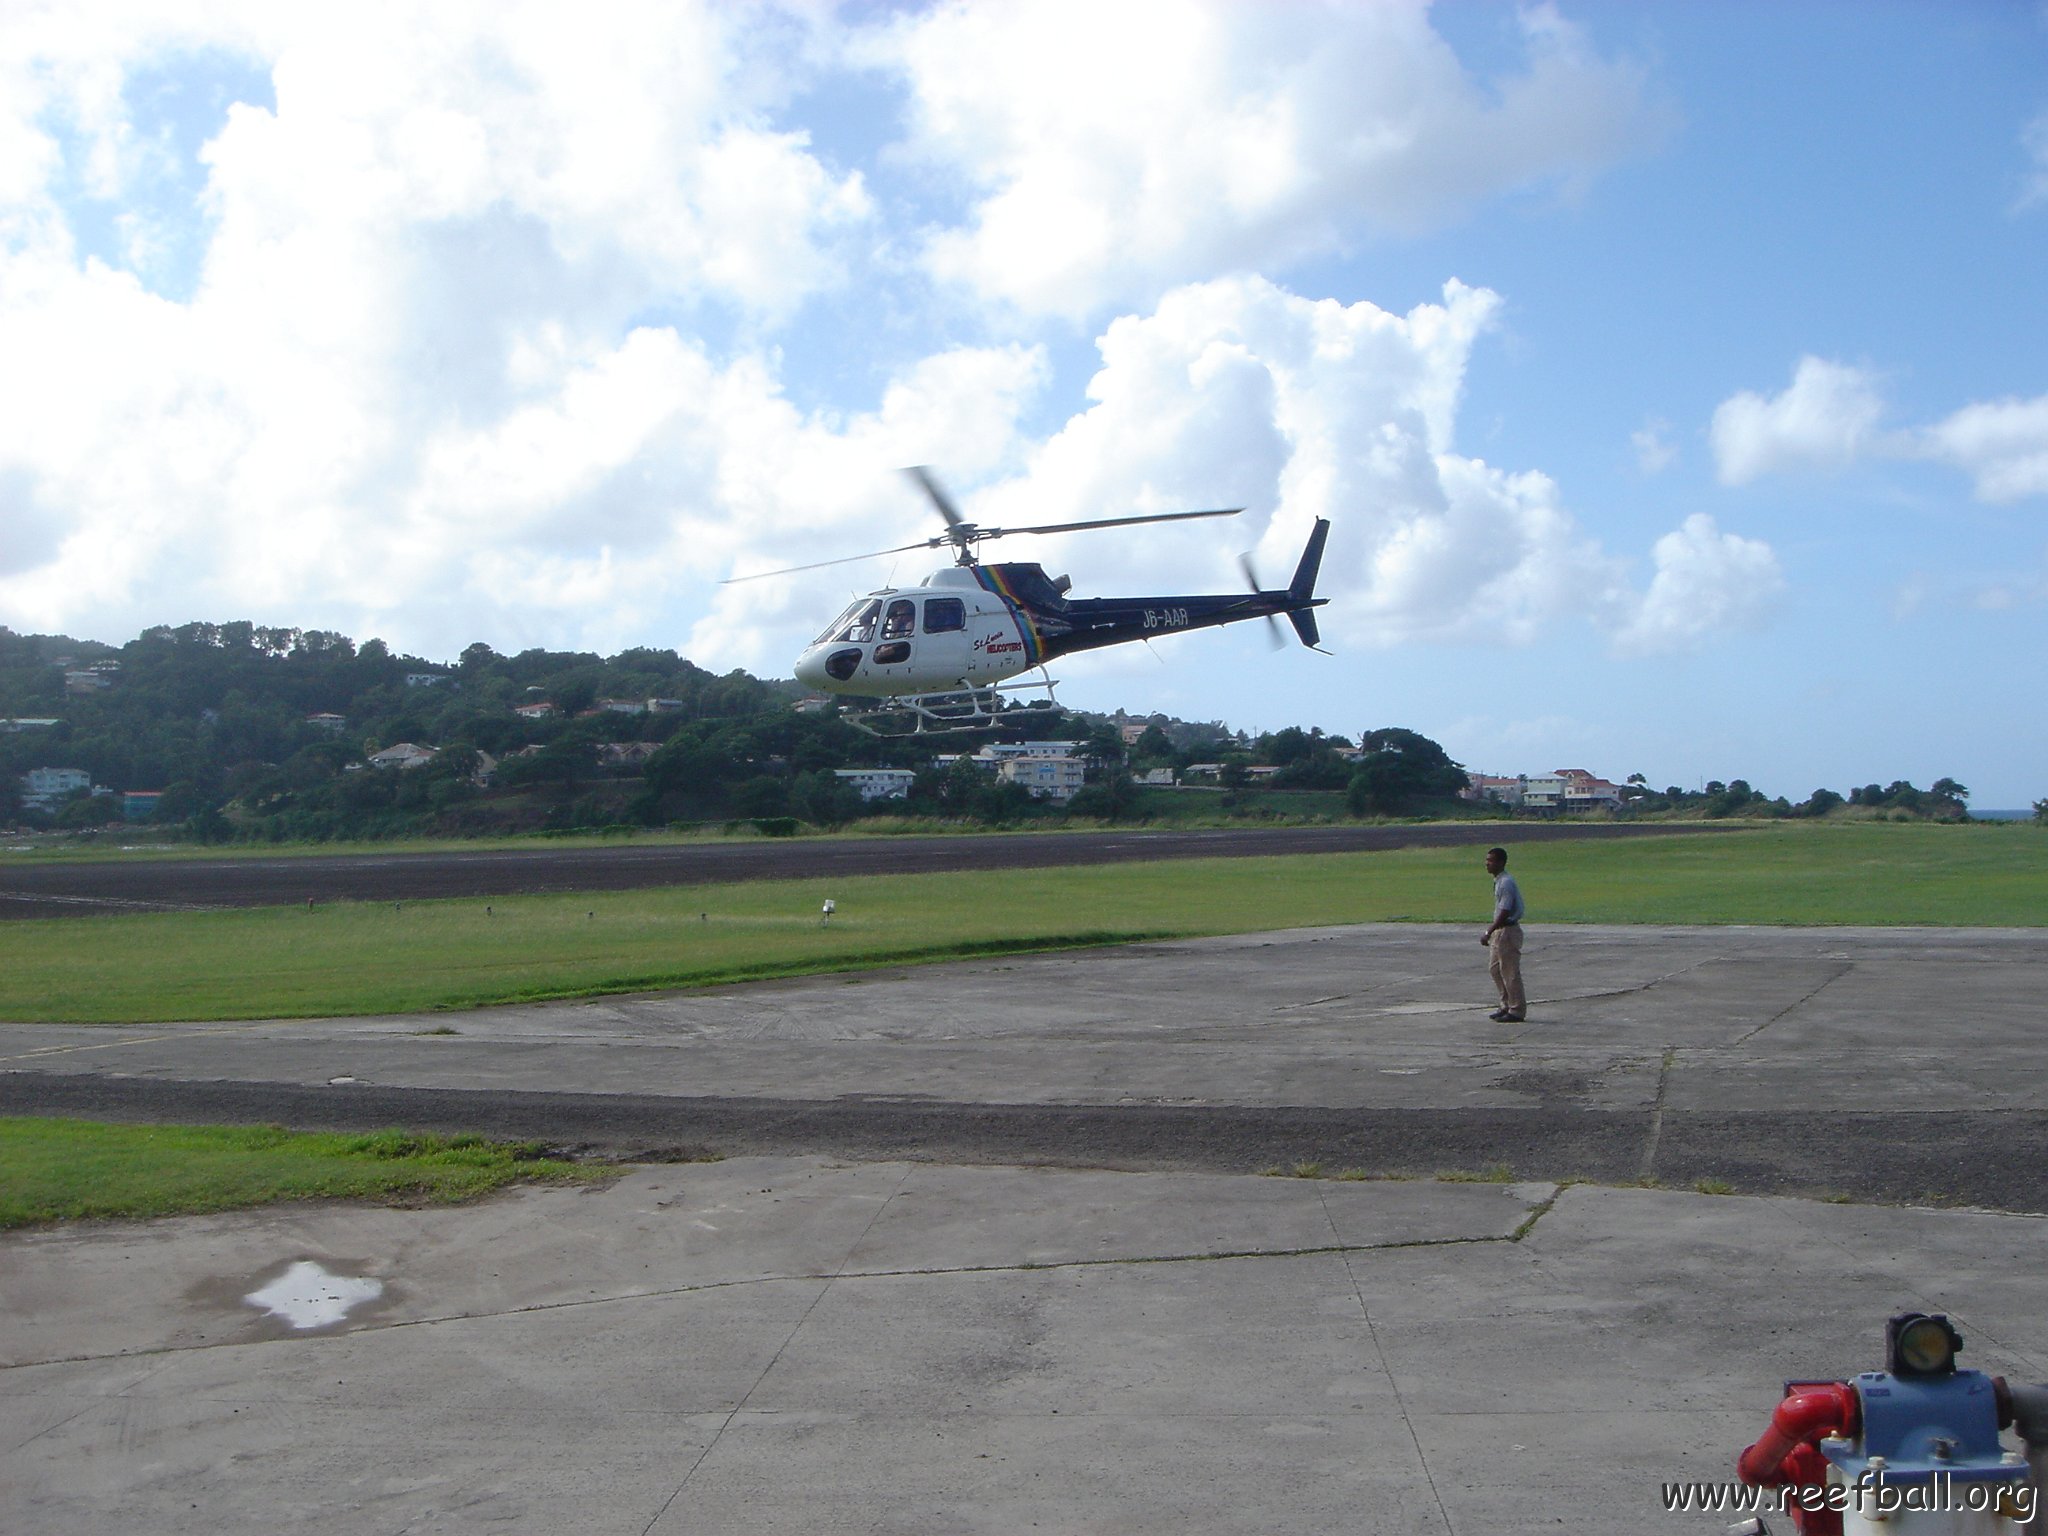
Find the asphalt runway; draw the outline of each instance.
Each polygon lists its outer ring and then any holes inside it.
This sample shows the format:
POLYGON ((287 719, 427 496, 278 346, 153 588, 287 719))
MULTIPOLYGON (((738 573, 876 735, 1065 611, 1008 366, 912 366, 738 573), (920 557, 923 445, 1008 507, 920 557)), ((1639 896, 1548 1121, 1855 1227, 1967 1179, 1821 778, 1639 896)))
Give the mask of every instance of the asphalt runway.
POLYGON ((1673 834, 1717 829, 1702 827, 1524 823, 1448 823, 1416 825, 953 835, 714 842, 653 846, 499 849, 470 852, 394 852, 368 855, 0 862, 0 918, 41 918, 342 901, 386 901, 642 888, 771 879, 1085 865, 1184 858, 1243 857, 1673 834))

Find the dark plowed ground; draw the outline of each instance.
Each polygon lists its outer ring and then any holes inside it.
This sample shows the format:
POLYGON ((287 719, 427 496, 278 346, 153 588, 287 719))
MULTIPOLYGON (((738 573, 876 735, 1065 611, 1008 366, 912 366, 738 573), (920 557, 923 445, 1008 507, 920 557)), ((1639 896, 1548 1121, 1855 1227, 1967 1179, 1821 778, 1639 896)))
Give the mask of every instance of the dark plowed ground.
POLYGON ((392 1126, 540 1140, 640 1161, 755 1154, 1139 1169, 1194 1169, 1238 1173, 1308 1166, 1410 1177, 1508 1164, 1519 1179, 1631 1183, 1648 1173, 1673 1189, 1710 1179, 1741 1193, 1844 1197, 1879 1203, 1950 1203, 2026 1212, 2048 1211, 2048 1113, 1664 1112, 1655 1126, 1648 1110, 1601 1110, 1559 1102, 1528 1109, 1323 1108, 1242 1106, 1036 1105, 573 1094, 243 1082, 187 1082, 14 1071, 0 1074, 0 1114, 65 1115, 98 1120, 283 1124, 302 1130, 374 1130, 392 1126))
POLYGON ((386 901, 603 890, 825 876, 1088 865, 1165 859, 1383 850, 1411 846, 1482 846, 1561 839, 1612 838, 1712 829, 1701 827, 1556 824, 1451 823, 1427 825, 772 840, 693 845, 523 849, 337 856, 0 864, 0 918, 84 916, 119 912, 301 904, 307 901, 386 901))

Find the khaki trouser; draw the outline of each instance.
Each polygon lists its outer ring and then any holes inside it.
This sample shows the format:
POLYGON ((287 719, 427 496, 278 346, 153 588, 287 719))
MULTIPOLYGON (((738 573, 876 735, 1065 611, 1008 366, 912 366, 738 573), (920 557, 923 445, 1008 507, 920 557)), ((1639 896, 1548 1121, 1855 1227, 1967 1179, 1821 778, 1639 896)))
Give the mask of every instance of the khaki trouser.
POLYGON ((1489 946, 1490 952, 1489 972, 1499 992, 1503 1010, 1519 1016, 1526 1013, 1526 997, 1521 974, 1522 932, 1520 925, 1506 925, 1495 930, 1489 946))

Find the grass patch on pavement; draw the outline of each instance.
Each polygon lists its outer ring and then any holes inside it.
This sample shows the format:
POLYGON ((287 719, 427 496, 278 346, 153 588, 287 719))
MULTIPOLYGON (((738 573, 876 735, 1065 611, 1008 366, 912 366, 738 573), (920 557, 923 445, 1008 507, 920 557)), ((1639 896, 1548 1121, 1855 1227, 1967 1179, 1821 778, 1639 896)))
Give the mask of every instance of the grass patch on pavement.
MULTIPOLYGON (((1382 921, 1485 923, 1491 898, 1479 848, 1417 848, 1382 852, 763 882, 604 893, 251 909, 0 923, 0 1020, 65 1022, 148 1022, 396 1013, 679 987, 1135 941, 1382 921), (819 919, 827 898, 837 905, 828 925, 819 919)), ((1502 828, 1536 928, 1555 923, 2048 926, 2048 830, 2024 825, 1775 825, 1721 833, 1519 844, 1502 828)))
POLYGON ((14 1116, 0 1120, 0 1230, 75 1218, 152 1217, 220 1211, 288 1200, 346 1198, 405 1203, 468 1200, 513 1182, 536 1179, 581 1180, 610 1177, 613 1171, 548 1158, 534 1145, 490 1142, 479 1136, 434 1136, 391 1130, 368 1134, 294 1133, 275 1127, 137 1125, 14 1116))

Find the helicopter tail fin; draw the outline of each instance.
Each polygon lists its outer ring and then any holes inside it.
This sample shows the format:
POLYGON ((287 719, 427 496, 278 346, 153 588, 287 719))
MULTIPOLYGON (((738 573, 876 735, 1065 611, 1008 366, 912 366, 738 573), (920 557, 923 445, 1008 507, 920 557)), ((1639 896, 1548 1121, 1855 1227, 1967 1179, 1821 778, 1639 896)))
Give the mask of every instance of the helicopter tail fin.
POLYGON ((1314 588, 1330 526, 1328 519, 1317 519, 1288 590, 1289 602, 1300 605, 1287 611, 1286 616, 1305 647, 1319 648, 1319 631, 1313 610, 1320 603, 1314 596, 1314 588))
POLYGON ((1328 519, 1317 519, 1288 590, 1289 600, 1296 602, 1307 602, 1313 598, 1314 587, 1330 526, 1328 519))

